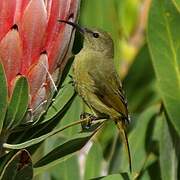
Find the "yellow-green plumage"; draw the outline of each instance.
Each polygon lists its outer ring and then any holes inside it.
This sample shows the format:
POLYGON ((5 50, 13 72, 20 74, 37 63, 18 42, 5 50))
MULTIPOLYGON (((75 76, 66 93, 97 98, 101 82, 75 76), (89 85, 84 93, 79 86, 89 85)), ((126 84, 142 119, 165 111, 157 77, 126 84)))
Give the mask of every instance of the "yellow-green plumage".
POLYGON ((106 117, 113 120, 117 124, 118 128, 127 148, 130 166, 131 171, 131 161, 129 149, 128 141, 125 130, 125 124, 128 120, 128 113, 126 100, 125 100, 120 79, 115 69, 113 60, 114 52, 113 42, 110 36, 106 32, 94 30, 88 30, 84 31, 84 44, 82 50, 75 57, 73 65, 73 77, 75 85, 75 89, 89 107, 95 112, 98 117, 106 117), (97 35, 98 33, 98 38, 93 35, 97 35))
POLYGON ((101 33, 99 38, 94 38, 92 34, 87 34, 88 37, 85 37, 84 46, 78 55, 75 56, 73 67, 74 73, 73 77, 75 84, 76 89, 79 94, 84 100, 98 115, 105 114, 109 116, 113 119, 118 119, 123 116, 128 118, 128 114, 127 107, 122 90, 121 82, 117 73, 114 66, 113 59, 113 44, 111 39, 109 35, 105 32, 101 33), (100 38, 102 38, 104 42, 98 42, 100 38), (96 47, 97 43, 103 47, 96 47), (93 41, 95 42, 88 42, 93 41))

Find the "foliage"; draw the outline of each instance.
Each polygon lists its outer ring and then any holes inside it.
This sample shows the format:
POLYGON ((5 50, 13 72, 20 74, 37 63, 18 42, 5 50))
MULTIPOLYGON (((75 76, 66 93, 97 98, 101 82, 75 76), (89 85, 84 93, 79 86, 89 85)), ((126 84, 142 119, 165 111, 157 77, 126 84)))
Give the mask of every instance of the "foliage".
MULTIPOLYGON (((142 0, 82 0, 81 4, 79 21, 81 25, 89 27, 93 26, 107 30, 113 37, 115 44, 115 62, 118 72, 123 70, 123 85, 128 101, 129 110, 131 117, 131 122, 128 128, 128 136, 132 159, 132 164, 133 170, 131 175, 128 169, 128 158, 115 127, 112 122, 106 122, 103 126, 99 123, 88 130, 81 127, 79 121, 80 115, 85 109, 83 102, 77 95, 71 82, 72 67, 72 59, 70 59, 64 70, 59 87, 59 91, 47 112, 35 125, 22 131, 12 133, 4 145, 8 150, 15 149, 0 157, 0 177, 4 180, 8 179, 9 173, 13 174, 14 179, 19 179, 24 176, 31 178, 34 171, 34 180, 68 180, 75 179, 79 180, 94 179, 110 180, 123 179, 137 179, 148 180, 152 179, 173 180, 180 178, 180 68, 180 1, 176 0, 152 0, 149 11, 148 10, 148 0, 140 1, 142 0), (140 19, 142 15, 139 9, 142 7, 147 10, 145 12, 148 17, 147 22, 141 30, 146 33, 138 32, 140 19), (133 37, 139 37, 138 43, 134 43, 133 37), (17 167, 17 163, 22 164, 21 168, 17 167)), ((0 65, 0 78, 1 82, 0 95, 0 130, 2 127, 2 122, 5 121, 5 125, 12 126, 17 126, 22 119, 27 105, 28 86, 25 78, 17 78, 13 95, 9 106, 7 108, 7 85, 4 73, 4 69, 0 65), (5 113, 6 109, 8 109, 6 116, 11 116, 12 122, 6 122, 5 113), (15 110, 10 107, 14 105, 15 99, 17 102, 15 110), (18 100, 19 96, 24 96, 23 101, 18 100), (22 87, 26 90, 21 92, 22 87)), ((77 32, 73 50, 76 54, 82 46, 82 39, 77 32)), ((0 145, 4 142, 0 138, 0 145)))

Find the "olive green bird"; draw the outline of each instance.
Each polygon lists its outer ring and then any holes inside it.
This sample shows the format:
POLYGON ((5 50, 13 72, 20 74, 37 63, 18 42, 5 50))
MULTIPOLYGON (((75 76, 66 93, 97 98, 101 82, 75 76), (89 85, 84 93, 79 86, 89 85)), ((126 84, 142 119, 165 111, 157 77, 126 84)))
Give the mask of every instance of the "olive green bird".
POLYGON ((121 81, 115 69, 113 58, 114 58, 114 51, 113 42, 109 34, 103 31, 94 29, 92 30, 85 28, 80 27, 79 25, 68 21, 60 20, 58 22, 63 22, 71 25, 81 32, 83 34, 84 38, 83 48, 75 57, 73 65, 73 78, 75 86, 75 89, 92 111, 96 114, 98 118, 104 118, 111 119, 114 121, 118 128, 126 147, 128 153, 130 172, 131 170, 131 159, 130 152, 127 135, 126 134, 126 126, 129 122, 129 117, 128 113, 127 104, 122 87, 121 81))

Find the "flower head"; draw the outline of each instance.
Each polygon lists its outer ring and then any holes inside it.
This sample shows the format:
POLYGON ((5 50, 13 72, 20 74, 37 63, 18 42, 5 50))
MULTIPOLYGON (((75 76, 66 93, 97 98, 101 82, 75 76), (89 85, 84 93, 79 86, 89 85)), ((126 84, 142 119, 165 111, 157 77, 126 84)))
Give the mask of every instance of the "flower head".
POLYGON ((27 78, 29 86, 29 109, 31 109, 31 114, 39 114, 40 111, 35 111, 39 108, 42 112, 44 102, 48 100, 56 82, 58 72, 62 73, 62 71, 67 61, 67 57, 71 48, 71 42, 73 38, 73 28, 63 23, 61 24, 56 21, 59 19, 67 19, 72 21, 76 20, 77 13, 79 5, 79 0, 1 0, 0 3, 0 61, 3 65, 7 80, 9 100, 11 97, 15 81, 18 75, 24 76, 27 78))

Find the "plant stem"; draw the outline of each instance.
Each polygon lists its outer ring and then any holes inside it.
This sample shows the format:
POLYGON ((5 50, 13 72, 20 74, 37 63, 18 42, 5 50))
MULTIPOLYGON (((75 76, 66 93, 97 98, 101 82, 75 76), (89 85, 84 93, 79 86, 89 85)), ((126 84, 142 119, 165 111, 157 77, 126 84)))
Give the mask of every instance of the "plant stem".
POLYGON ((4 146, 3 148, 3 144, 7 141, 8 135, 5 131, 2 131, 0 135, 0 157, 2 157, 4 155, 5 151, 4 146))
MULTIPOLYGON (((82 119, 84 120, 80 120, 69 124, 61 128, 55 129, 57 130, 52 131, 47 134, 45 134, 36 138, 29 140, 19 144, 11 144, 3 143, 3 148, 8 149, 20 149, 25 148, 31 146, 35 144, 37 144, 52 136, 61 132, 62 131, 75 125, 77 125, 83 122, 85 122, 88 120, 86 119, 82 119)), ((107 119, 103 119, 99 120, 96 120, 96 122, 104 123, 103 122, 107 119)))

